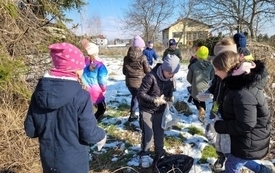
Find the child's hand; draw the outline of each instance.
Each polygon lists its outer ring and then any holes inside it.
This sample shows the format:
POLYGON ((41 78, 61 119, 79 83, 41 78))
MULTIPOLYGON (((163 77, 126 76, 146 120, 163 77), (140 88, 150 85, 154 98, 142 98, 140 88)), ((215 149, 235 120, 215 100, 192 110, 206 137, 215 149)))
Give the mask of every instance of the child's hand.
POLYGON ((105 136, 102 140, 97 143, 97 146, 99 152, 105 144, 107 139, 106 134, 105 136))
POLYGON ((154 101, 154 103, 158 106, 168 103, 165 101, 164 95, 159 96, 161 97, 157 97, 154 101))

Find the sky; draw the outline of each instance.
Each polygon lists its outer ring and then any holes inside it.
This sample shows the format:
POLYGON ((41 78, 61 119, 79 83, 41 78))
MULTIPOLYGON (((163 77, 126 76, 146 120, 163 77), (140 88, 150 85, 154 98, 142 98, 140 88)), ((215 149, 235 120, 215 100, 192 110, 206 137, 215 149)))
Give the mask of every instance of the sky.
MULTIPOLYGON (((68 11, 66 14, 67 17, 73 20, 73 22, 67 25, 70 29, 72 25, 80 24, 78 28, 73 31, 80 36, 89 30, 89 27, 85 27, 85 23, 91 16, 98 15, 101 20, 101 25, 102 35, 106 36, 108 40, 112 40, 115 38, 127 39, 131 38, 136 35, 140 33, 126 33, 121 30, 121 23, 118 19, 123 18, 123 10, 128 8, 128 6, 131 2, 131 0, 88 0, 89 2, 87 6, 83 7, 80 14, 76 11, 68 11)), ((262 30, 261 29, 262 33, 268 33, 269 36, 275 34, 274 26, 275 22, 271 25, 266 24, 262 30)), ((168 26, 176 21, 177 15, 173 15, 176 16, 165 23, 161 29, 162 29, 168 26)), ((177 14, 177 10, 175 10, 174 13, 177 14)))
POLYGON ((84 9, 80 12, 84 14, 79 14, 75 11, 71 11, 67 13, 68 18, 72 18, 73 20, 73 24, 78 24, 79 22, 80 26, 76 32, 79 34, 80 33, 84 33, 88 28, 83 27, 83 23, 91 16, 96 15, 100 16, 102 33, 103 35, 107 36, 108 39, 121 38, 128 38, 130 34, 125 34, 125 33, 121 31, 119 21, 118 19, 122 17, 123 15, 123 9, 126 9, 130 1, 131 0, 89 0, 89 2, 88 6, 83 8, 84 9))

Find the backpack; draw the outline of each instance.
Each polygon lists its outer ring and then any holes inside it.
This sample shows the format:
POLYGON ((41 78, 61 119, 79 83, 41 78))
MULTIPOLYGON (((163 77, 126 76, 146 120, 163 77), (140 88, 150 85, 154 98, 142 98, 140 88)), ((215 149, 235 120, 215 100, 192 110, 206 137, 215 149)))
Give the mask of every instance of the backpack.
POLYGON ((164 157, 159 160, 156 166, 156 172, 161 173, 166 173, 170 171, 170 172, 177 173, 189 173, 189 172, 193 165, 194 159, 191 157, 186 155, 180 154, 176 154, 178 155, 173 155, 164 157), (173 171, 170 170, 174 169, 173 170, 173 171))

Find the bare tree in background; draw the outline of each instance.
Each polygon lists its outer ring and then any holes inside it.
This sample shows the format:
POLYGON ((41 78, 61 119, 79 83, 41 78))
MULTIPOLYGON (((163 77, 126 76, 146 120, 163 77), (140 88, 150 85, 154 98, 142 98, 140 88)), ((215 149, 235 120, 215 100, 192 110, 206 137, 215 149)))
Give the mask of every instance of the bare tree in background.
MULTIPOLYGON (((185 42, 187 36, 186 33, 186 28, 188 20, 183 20, 185 19, 192 18, 193 14, 194 14, 197 12, 194 10, 196 6, 200 4, 198 1, 199 0, 181 0, 180 3, 180 17, 183 24, 182 36, 180 36, 180 40, 181 38, 183 39, 183 42, 185 42)), ((179 40, 176 42, 180 42, 181 41, 179 40)))
POLYGON ((156 39, 156 35, 158 34, 161 23, 168 19, 173 15, 174 15, 174 7, 175 1, 173 0, 132 0, 130 5, 129 5, 127 9, 124 10, 124 19, 122 19, 122 23, 124 24, 123 28, 124 30, 133 31, 138 31, 142 33, 146 41, 152 40, 155 41, 156 39))
POLYGON ((270 20, 274 20, 275 12, 275 0, 206 0, 208 1, 200 0, 197 1, 201 3, 194 9, 198 12, 194 15, 198 18, 208 21, 212 22, 213 25, 221 27, 226 28, 232 32, 232 30, 236 30, 238 32, 243 32, 248 30, 252 39, 258 34, 256 33, 261 25, 260 23, 264 23, 270 20))
POLYGON ((101 18, 99 14, 93 14, 93 15, 88 18, 87 17, 86 30, 86 34, 90 36, 97 36, 101 34, 102 34, 102 25, 101 18))

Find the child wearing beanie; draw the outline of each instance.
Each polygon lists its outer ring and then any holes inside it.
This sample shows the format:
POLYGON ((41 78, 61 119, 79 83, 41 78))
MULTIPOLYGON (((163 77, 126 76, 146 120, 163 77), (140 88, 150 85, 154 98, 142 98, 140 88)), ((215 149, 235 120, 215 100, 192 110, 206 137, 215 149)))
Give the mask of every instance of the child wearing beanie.
POLYGON ((164 52, 162 58, 163 61, 164 59, 168 54, 172 55, 176 55, 181 61, 182 58, 180 50, 177 48, 177 43, 175 39, 170 39, 169 42, 169 46, 164 52))
POLYGON ((154 45, 152 41, 149 41, 146 48, 143 50, 143 54, 147 57, 148 62, 151 68, 153 67, 154 61, 156 61, 158 58, 158 56, 155 51, 153 47, 153 45, 154 45))
POLYGON ((56 43, 49 46, 50 54, 54 67, 40 79, 32 95, 26 118, 24 122, 24 128, 28 137, 33 138, 38 138, 40 150, 40 159, 42 163, 43 172, 47 173, 52 172, 69 173, 82 172, 89 173, 89 167, 88 146, 96 142, 101 150, 106 140, 106 135, 103 129, 97 126, 97 123, 95 117, 92 112, 92 106, 89 93, 81 86, 81 79, 85 63, 83 54, 78 48, 71 44, 65 42, 63 43, 56 43))
MULTIPOLYGON (((199 59, 195 56, 197 55, 192 55, 189 61, 188 69, 189 69, 191 65, 197 61, 199 59)), ((188 86, 187 88, 189 95, 188 101, 189 103, 193 102, 193 99, 191 95, 191 86, 188 86)), ((196 53, 198 49, 202 46, 203 46, 202 43, 198 43, 195 47, 195 51, 196 53)))
POLYGON ((187 76, 187 80, 191 85, 191 96, 193 97, 193 101, 199 112, 198 118, 202 123, 203 121, 204 123, 206 106, 205 101, 201 101, 196 97, 198 94, 203 92, 207 90, 209 86, 208 84, 214 77, 214 70, 211 64, 208 60, 209 51, 207 47, 206 46, 202 46, 197 50, 196 55, 197 59, 198 57, 198 61, 191 65, 188 71, 187 76))
POLYGON ((164 149, 164 129, 161 128, 162 119, 166 106, 167 102, 173 102, 173 83, 172 79, 174 75, 179 71, 180 67, 180 62, 179 58, 175 55, 167 55, 164 59, 163 63, 158 63, 142 80, 142 82, 137 94, 139 102, 140 118, 140 125, 142 132, 142 149, 140 153, 141 161, 141 167, 146 168, 150 167, 150 163, 149 151, 153 142, 154 144, 154 151, 155 155, 154 157, 153 166, 156 167, 159 159, 163 157, 166 153, 164 149))
POLYGON ((124 58, 123 62, 123 66, 122 70, 124 75, 125 75, 125 82, 128 89, 132 96, 131 99, 130 114, 128 120, 130 122, 135 120, 139 117, 135 113, 138 107, 138 103, 137 94, 139 88, 143 77, 144 77, 146 73, 150 72, 151 69, 145 55, 143 55, 143 51, 145 46, 145 43, 143 39, 138 35, 134 37, 132 41, 132 45, 128 50, 127 54, 124 58))
POLYGON ((106 110, 105 96, 104 95, 106 91, 107 85, 107 81, 108 71, 105 65, 99 57, 98 52, 99 54, 99 50, 98 46, 93 43, 87 43, 83 45, 86 47, 84 47, 88 55, 85 59, 86 61, 86 66, 84 69, 83 77, 82 77, 84 85, 86 86, 88 91, 90 94, 92 103, 97 109, 96 113, 95 111, 95 116, 98 121, 102 119, 106 110))
MULTIPOLYGON (((177 43, 175 39, 170 39, 169 42, 169 46, 164 52, 162 58, 163 61, 164 59, 168 54, 171 55, 176 55, 176 57, 178 57, 181 61, 182 59, 181 53, 180 49, 177 48, 177 43)), ((176 81, 173 77, 173 81, 174 87, 173 85, 173 90, 176 91, 176 81)))

